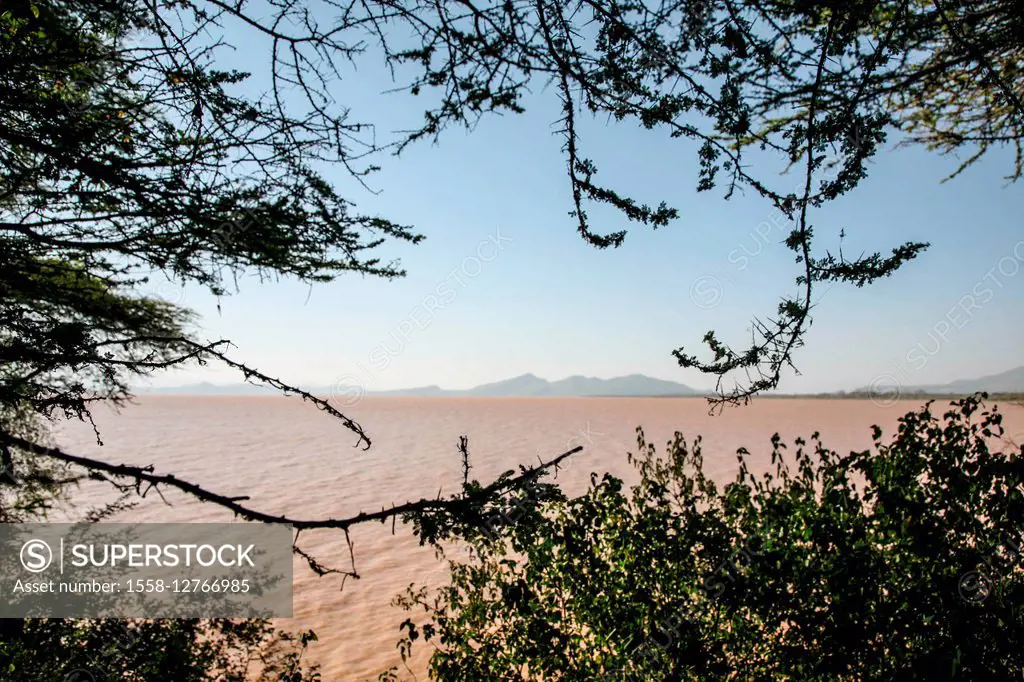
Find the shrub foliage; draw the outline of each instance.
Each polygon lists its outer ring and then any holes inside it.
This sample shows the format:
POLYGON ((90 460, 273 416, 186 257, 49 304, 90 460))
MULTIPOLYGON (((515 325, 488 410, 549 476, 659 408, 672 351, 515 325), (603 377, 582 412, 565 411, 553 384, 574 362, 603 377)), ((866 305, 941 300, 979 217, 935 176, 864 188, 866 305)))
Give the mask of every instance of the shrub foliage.
POLYGON ((872 449, 841 455, 823 446, 817 433, 791 450, 776 433, 767 470, 753 473, 745 448, 738 451, 739 470, 734 480, 721 488, 706 472, 699 437, 691 444, 678 432, 661 456, 638 429, 638 454, 630 455, 641 481, 629 489, 615 476, 594 477, 587 493, 571 499, 555 496, 495 532, 461 532, 471 549, 469 561, 451 562, 452 583, 436 592, 412 588, 397 601, 418 615, 403 623, 403 652, 422 638, 435 647, 429 668, 437 680, 714 680, 723 679, 834 680, 957 680, 1012 679, 1024 666, 1024 633, 1021 616, 1024 576, 1019 564, 1024 493, 1020 446, 1003 440, 1002 415, 979 395, 954 402, 945 414, 933 413, 933 401, 900 418, 897 435, 887 442, 875 425, 872 449))

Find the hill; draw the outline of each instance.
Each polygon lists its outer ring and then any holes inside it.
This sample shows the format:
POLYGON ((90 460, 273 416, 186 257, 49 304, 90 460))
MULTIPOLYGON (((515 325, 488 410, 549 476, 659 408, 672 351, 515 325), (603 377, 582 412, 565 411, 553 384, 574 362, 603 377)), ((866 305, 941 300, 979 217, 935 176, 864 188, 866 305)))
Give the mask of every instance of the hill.
MULTIPOLYGON (((705 394, 684 384, 636 374, 608 379, 579 376, 573 376, 552 382, 529 373, 515 377, 462 390, 447 390, 434 385, 424 387, 386 391, 368 391, 366 395, 391 396, 432 396, 527 397, 550 396, 568 397, 629 396, 694 396, 705 394)), ((246 384, 218 385, 204 382, 195 384, 172 387, 140 388, 138 393, 149 393, 187 395, 250 395, 273 394, 272 389, 246 384)), ((302 386, 304 390, 317 395, 331 395, 332 386, 302 386)), ((358 387, 351 387, 347 394, 354 395, 358 387)))

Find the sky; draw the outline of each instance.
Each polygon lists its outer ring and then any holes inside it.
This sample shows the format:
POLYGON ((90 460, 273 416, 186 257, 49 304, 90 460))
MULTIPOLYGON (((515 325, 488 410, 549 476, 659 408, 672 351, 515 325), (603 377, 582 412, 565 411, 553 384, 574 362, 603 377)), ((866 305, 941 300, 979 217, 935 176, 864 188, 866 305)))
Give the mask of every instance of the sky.
MULTIPOLYGON (((710 329, 741 350, 749 345, 751 319, 772 316, 781 296, 795 294, 799 266, 782 242, 791 228, 769 204, 750 191, 726 201, 724 188, 696 193, 696 144, 628 125, 587 118, 581 126, 582 151, 599 165, 597 180, 652 205, 664 200, 681 211, 678 220, 658 230, 630 223, 616 212, 590 207, 594 227, 604 232, 628 229, 623 247, 598 251, 576 233, 557 120, 557 97, 538 85, 524 115, 484 118, 474 131, 448 130, 436 145, 421 141, 399 157, 381 156, 382 170, 368 179, 376 194, 363 190, 336 167, 324 171, 362 211, 412 225, 427 238, 418 245, 394 244, 380 248, 381 259, 399 258, 409 276, 391 281, 346 274, 326 286, 242 278, 239 293, 218 300, 201 289, 154 280, 147 291, 199 312, 203 337, 230 339, 233 356, 291 384, 360 384, 370 391, 436 385, 457 390, 530 372, 553 381, 575 374, 605 378, 640 373, 707 389, 714 378, 680 368, 670 352, 679 347, 708 357, 700 339, 710 329)), ((895 382, 906 388, 998 373, 1024 364, 1021 339, 1024 334, 1024 183, 1007 184, 1012 155, 994 151, 953 181, 941 182, 959 163, 918 147, 897 149, 890 143, 871 163, 868 176, 854 192, 811 214, 820 257, 845 229, 844 253, 883 252, 907 241, 930 241, 931 247, 892 276, 860 289, 847 284, 818 286, 812 328, 794 357, 799 374, 786 370, 779 390, 794 393, 846 390, 895 382)), ((337 99, 352 108, 352 120, 375 120, 380 138, 420 120, 424 104, 405 94, 380 94, 393 86, 384 69, 362 65, 337 86, 337 99)), ((159 374, 152 384, 239 383, 241 376, 214 365, 159 374)), ((246 48, 225 61, 251 67, 254 51, 246 48)), ((772 175, 776 187, 795 184, 799 177, 772 175)))

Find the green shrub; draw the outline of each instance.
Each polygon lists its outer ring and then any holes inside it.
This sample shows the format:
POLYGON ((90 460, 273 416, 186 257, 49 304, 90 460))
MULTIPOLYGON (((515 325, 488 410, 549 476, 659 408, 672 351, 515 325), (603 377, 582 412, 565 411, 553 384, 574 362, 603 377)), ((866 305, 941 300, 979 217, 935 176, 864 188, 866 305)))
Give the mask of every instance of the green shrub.
POLYGON ((94 620, 74 619, 26 619, 17 633, 0 639, 0 680, 12 682, 315 682, 321 679, 316 669, 305 666, 302 659, 307 643, 316 637, 310 632, 294 635, 276 630, 268 620, 185 619, 129 620, 111 618, 94 620))
POLYGON ((790 452, 777 434, 773 437, 770 472, 751 475, 745 449, 738 452, 740 469, 734 481, 720 489, 703 471, 700 438, 690 445, 678 432, 662 458, 638 430, 639 455, 630 456, 642 478, 630 491, 614 476, 596 477, 583 496, 545 500, 514 524, 479 532, 469 525, 459 531, 472 550, 468 562, 452 562, 452 585, 434 593, 412 589, 397 601, 425 620, 403 622, 403 652, 422 638, 436 647, 430 662, 432 678, 445 681, 534 680, 1010 680, 1024 671, 1024 635, 1021 612, 1024 582, 1019 562, 1024 500, 1021 448, 1002 443, 1001 414, 984 406, 984 394, 955 402, 941 418, 932 412, 932 403, 901 418, 897 435, 887 444, 876 425, 873 449, 842 456, 822 446, 817 433, 790 452))

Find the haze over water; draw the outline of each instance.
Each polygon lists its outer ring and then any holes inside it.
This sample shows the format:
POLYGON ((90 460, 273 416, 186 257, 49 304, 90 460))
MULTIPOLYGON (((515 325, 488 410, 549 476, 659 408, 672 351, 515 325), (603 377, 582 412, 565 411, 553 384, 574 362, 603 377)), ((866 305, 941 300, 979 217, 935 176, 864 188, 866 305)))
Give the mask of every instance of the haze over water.
MULTIPOLYGON (((281 397, 186 397, 144 396, 120 413, 97 412, 96 421, 106 446, 100 448, 87 424, 66 424, 57 435, 57 444, 78 455, 103 455, 106 462, 154 465, 157 473, 171 473, 225 495, 250 495, 249 507, 294 518, 344 517, 411 500, 456 492, 461 480, 461 461, 457 449, 459 435, 468 435, 473 477, 485 484, 503 471, 555 456, 579 444, 585 447, 557 475, 569 494, 585 491, 591 472, 608 472, 635 481, 625 453, 636 452, 636 426, 643 425, 648 440, 661 448, 677 429, 689 439, 702 435, 706 468, 723 482, 736 472, 735 450, 748 447, 752 471, 767 467, 772 433, 779 432, 786 443, 819 431, 826 447, 840 452, 871 447, 870 425, 879 424, 890 438, 900 416, 922 405, 918 399, 881 406, 865 400, 761 399, 712 417, 702 398, 368 398, 341 410, 361 423, 374 444, 368 451, 353 447, 356 437, 335 420, 301 400, 281 397)), ((352 531, 358 580, 348 580, 342 592, 338 576, 319 578, 302 563, 295 562, 294 619, 278 621, 280 626, 293 630, 313 628, 320 639, 311 648, 312 659, 322 664, 323 680, 366 680, 401 662, 395 645, 405 613, 389 604, 410 583, 437 585, 443 578, 441 565, 400 522, 392 536, 390 523, 358 526, 352 531)), ((231 514, 165 490, 170 507, 154 494, 115 521, 231 521, 231 514)), ((349 567, 349 554, 341 533, 304 534, 299 544, 325 564, 349 567)), ((1008 437, 1024 441, 1024 409, 1000 405, 1008 437)), ((83 506, 110 499, 109 487, 92 482, 75 497, 83 506)), ((418 641, 411 669, 423 681, 430 648, 418 641)), ((941 400, 932 411, 942 414, 948 401, 941 400)))

